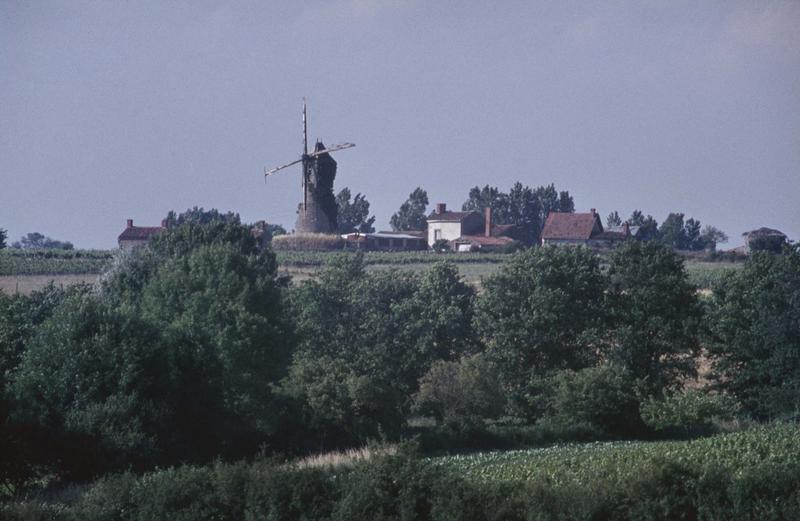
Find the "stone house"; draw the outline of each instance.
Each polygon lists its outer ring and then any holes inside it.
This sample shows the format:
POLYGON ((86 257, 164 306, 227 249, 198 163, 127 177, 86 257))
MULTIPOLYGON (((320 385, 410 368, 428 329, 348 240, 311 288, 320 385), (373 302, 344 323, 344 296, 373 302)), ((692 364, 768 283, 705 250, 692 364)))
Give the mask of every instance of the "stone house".
POLYGON ((148 227, 134 226, 133 219, 128 219, 126 227, 118 237, 118 244, 121 249, 126 251, 130 251, 137 247, 143 246, 147 245, 152 237, 166 229, 166 220, 162 220, 161 226, 155 227, 148 227))
POLYGON ((639 227, 632 227, 626 222, 622 226, 604 229, 599 215, 593 207, 588 213, 550 212, 546 220, 540 238, 541 245, 584 245, 596 248, 607 248, 612 247, 627 239, 635 238, 639 231, 639 227))

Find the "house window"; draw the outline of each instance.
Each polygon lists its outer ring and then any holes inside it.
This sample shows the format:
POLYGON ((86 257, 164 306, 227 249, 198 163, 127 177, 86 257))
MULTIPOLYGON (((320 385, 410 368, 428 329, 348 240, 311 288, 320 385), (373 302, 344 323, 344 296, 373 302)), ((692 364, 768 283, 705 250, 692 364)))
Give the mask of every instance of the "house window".
POLYGON ((434 241, 437 241, 442 239, 442 230, 440 229, 435 229, 434 232, 434 241))

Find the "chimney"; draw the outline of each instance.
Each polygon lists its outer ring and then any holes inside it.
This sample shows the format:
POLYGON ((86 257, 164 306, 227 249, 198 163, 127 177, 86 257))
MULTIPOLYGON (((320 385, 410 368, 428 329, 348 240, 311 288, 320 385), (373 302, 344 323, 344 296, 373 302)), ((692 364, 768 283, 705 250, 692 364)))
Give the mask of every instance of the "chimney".
POLYGON ((435 213, 437 214, 441 214, 445 212, 446 210, 446 204, 444 203, 437 203, 436 206, 435 213))
POLYGON ((492 208, 487 206, 484 210, 485 226, 485 237, 491 237, 492 221, 492 208))
POLYGON ((596 214, 596 210, 595 208, 591 208, 590 211, 593 216, 597 215, 596 214))
POLYGON ((127 228, 132 228, 133 226, 133 219, 127 219, 127 228))
POLYGON ((630 229, 629 224, 627 221, 623 223, 623 233, 625 236, 629 236, 630 234, 630 229))

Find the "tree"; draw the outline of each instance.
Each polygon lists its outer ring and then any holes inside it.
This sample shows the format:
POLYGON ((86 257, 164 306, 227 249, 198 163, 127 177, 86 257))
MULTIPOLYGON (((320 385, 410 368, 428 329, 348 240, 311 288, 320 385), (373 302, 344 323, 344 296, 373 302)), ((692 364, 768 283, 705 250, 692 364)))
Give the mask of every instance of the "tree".
POLYGON ((659 236, 662 243, 671 247, 682 250, 687 248, 687 240, 683 213, 670 213, 661 225, 659 229, 659 236))
POLYGON ((631 226, 640 226, 638 237, 644 240, 652 240, 658 238, 658 222, 650 215, 644 216, 640 210, 634 210, 628 221, 631 226))
POLYGON ((241 224, 239 215, 233 212, 229 212, 223 213, 214 208, 207 211, 200 207, 194 206, 179 214, 174 211, 170 210, 167 215, 166 219, 167 227, 173 227, 188 223, 199 225, 208 224, 214 222, 220 222, 236 224, 241 224))
POLYGON ((622 220, 619 215, 617 211, 613 211, 607 216, 606 223, 606 227, 617 227, 622 225, 622 220))
POLYGON ((31 249, 61 249, 72 250, 74 247, 72 243, 67 241, 58 241, 37 232, 31 232, 22 237, 20 241, 16 242, 12 245, 14 248, 31 249))
POLYGON ((493 220, 498 224, 504 224, 509 223, 509 204, 508 195, 502 192, 496 187, 492 187, 485 185, 482 189, 477 186, 470 189, 468 196, 468 200, 463 203, 462 207, 462 211, 475 211, 482 214, 485 208, 492 208, 493 220))
POLYGON ((392 229, 396 231, 419 230, 424 230, 426 226, 426 208, 429 203, 426 191, 418 187, 409 195, 409 199, 400 206, 399 211, 392 216, 390 222, 392 229))
POLYGON ((420 380, 419 390, 414 397, 414 409, 419 413, 432 415, 436 420, 456 428, 469 428, 480 426, 484 419, 496 419, 504 412, 505 400, 500 383, 499 375, 493 363, 480 354, 450 362, 442 361, 434 362, 429 370, 420 380))
POLYGON ((653 392, 680 385, 686 378, 695 375, 695 357, 699 350, 699 330, 702 312, 696 293, 696 288, 689 284, 682 262, 670 248, 655 242, 628 241, 612 252, 609 264, 610 287, 606 295, 608 312, 610 316, 609 332, 610 336, 609 358, 629 371, 636 378, 644 381, 653 392))
POLYGON ((188 221, 159 235, 158 243, 142 252, 124 256, 98 292, 75 295, 59 304, 51 317, 42 323, 28 343, 10 383, 17 425, 29 426, 29 439, 37 441, 46 462, 74 478, 86 478, 101 472, 128 468, 143 469, 159 464, 209 460, 212 456, 242 457, 270 439, 276 416, 271 388, 285 373, 294 337, 283 309, 283 288, 272 252, 259 252, 247 226, 216 220, 203 225, 188 221))
POLYGON ((691 250, 700 250, 704 249, 705 245, 701 237, 701 225, 700 221, 690 217, 685 223, 684 228, 685 232, 684 234, 686 243, 685 244, 685 248, 691 250))
POLYGON ((6 248, 6 241, 8 237, 8 234, 6 229, 0 228, 0 249, 6 248))
POLYGON ((703 245, 703 248, 709 248, 712 250, 716 250, 717 244, 726 243, 728 240, 728 236, 722 231, 715 227, 710 225, 706 225, 701 234, 700 239, 703 245))
POLYGON ((759 419, 786 418, 796 420, 800 418, 800 328, 798 321, 800 314, 800 251, 795 247, 785 249, 783 255, 776 255, 766 252, 753 252, 742 270, 729 274, 715 286, 708 306, 709 324, 708 346, 714 360, 714 371, 718 387, 731 393, 742 403, 744 410, 759 419))
MULTIPOLYGON (((477 349, 471 325, 474 290, 460 279, 454 266, 443 263, 420 275, 403 272, 365 272, 361 255, 337 260, 317 278, 292 288, 292 308, 299 339, 299 344, 290 378, 284 387, 292 390, 292 395, 337 404, 338 416, 358 427, 358 432, 346 425, 331 425, 331 412, 308 414, 312 418, 318 418, 317 425, 327 422, 330 439, 336 432, 355 434, 361 442, 380 433, 396 436, 409 411, 409 398, 417 389, 419 380, 436 360, 455 360, 477 349), (318 387, 305 377, 324 370, 316 360, 327 360, 324 364, 343 376, 347 384, 318 387), (324 400, 320 395, 322 391, 333 393, 324 400), (315 386, 303 392, 302 386, 315 386)), ((321 406, 306 403, 305 411, 319 411, 321 406)))
POLYGON ((338 210, 338 232, 342 234, 354 232, 365 233, 370 233, 374 232, 374 228, 375 216, 369 217, 369 209, 370 205, 365 196, 360 193, 356 195, 351 204, 351 192, 346 186, 337 194, 336 199, 338 210))
POLYGON ((542 226, 540 205, 532 189, 517 182, 512 186, 507 198, 507 215, 505 223, 498 222, 498 224, 512 224, 519 226, 522 229, 525 236, 524 241, 530 244, 535 241, 542 226))
POLYGON ((489 353, 497 363, 503 377, 512 393, 526 385, 531 375, 541 375, 556 369, 579 369, 591 365, 594 361, 598 346, 598 333, 603 323, 603 295, 607 284, 601 272, 598 258, 584 247, 570 248, 543 247, 516 253, 497 273, 484 280, 483 291, 477 299, 475 321, 476 328, 489 353))

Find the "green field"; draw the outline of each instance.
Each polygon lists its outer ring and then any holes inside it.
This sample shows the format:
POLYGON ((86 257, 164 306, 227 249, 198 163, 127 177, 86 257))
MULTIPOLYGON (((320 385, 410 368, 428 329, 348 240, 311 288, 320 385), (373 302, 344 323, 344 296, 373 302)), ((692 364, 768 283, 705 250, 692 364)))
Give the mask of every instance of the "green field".
MULTIPOLYGON (((0 276, 20 277, 50 275, 54 276, 101 273, 110 265, 117 250, 23 250, 6 248, 0 251, 0 276)), ((496 272, 510 255, 499 253, 436 253, 423 251, 419 252, 365 252, 364 261, 368 270, 398 269, 419 272, 430 268, 435 262, 447 261, 456 264, 461 275, 471 284, 478 284, 480 280, 496 272)), ((307 279, 320 269, 339 259, 352 257, 355 253, 347 252, 276 252, 281 273, 299 280, 307 279)), ((690 281, 701 288, 708 289, 726 273, 742 268, 740 263, 687 260, 685 265, 690 281)), ((11 281, 12 287, 17 281, 11 281)))
POLYGON ((484 482, 515 482, 543 479, 554 486, 583 485, 599 480, 611 483, 620 483, 635 479, 659 462, 669 462, 684 465, 690 468, 703 469, 712 467, 740 474, 747 470, 767 466, 793 465, 800 461, 800 426, 787 424, 759 427, 751 430, 686 441, 638 442, 601 442, 556 446, 548 448, 499 452, 486 452, 442 457, 431 460, 437 465, 450 470, 473 481, 484 482))
POLYGON ((51 249, 23 249, 5 248, 0 251, 0 275, 48 275, 101 273, 110 266, 116 250, 73 250, 51 249))

